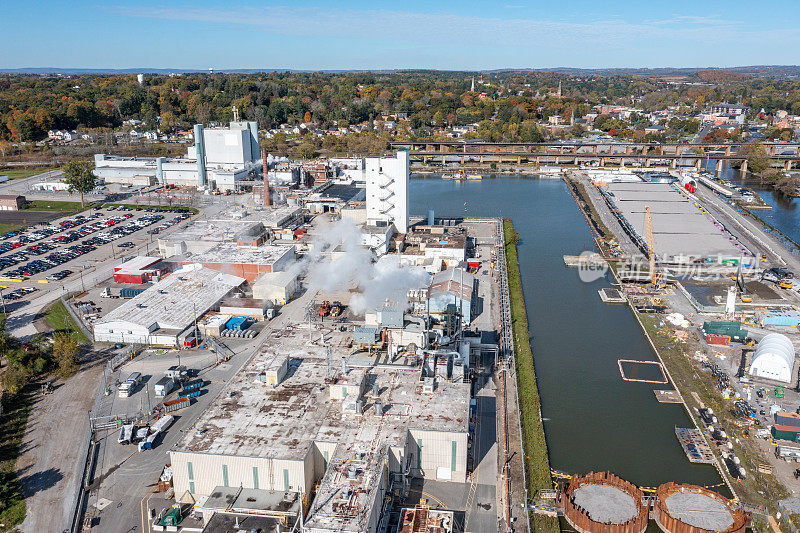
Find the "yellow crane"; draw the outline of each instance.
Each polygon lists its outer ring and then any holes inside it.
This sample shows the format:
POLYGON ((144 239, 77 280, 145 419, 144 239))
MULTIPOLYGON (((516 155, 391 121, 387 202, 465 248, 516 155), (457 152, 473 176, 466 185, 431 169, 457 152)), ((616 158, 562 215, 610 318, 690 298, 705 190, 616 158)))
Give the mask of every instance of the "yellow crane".
POLYGON ((659 284, 658 274, 656 270, 655 253, 654 239, 652 227, 652 218, 649 206, 645 205, 645 227, 648 251, 649 263, 649 268, 651 283, 652 287, 657 287, 659 284))

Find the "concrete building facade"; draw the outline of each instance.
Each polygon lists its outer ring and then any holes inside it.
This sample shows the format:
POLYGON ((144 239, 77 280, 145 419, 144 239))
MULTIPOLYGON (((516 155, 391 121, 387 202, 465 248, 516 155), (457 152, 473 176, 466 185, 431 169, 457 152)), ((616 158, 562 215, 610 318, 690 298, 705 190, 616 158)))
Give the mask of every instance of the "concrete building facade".
POLYGON ((381 224, 386 225, 393 223, 399 232, 404 233, 408 231, 408 223, 409 215, 408 206, 409 156, 407 151, 398 151, 394 158, 372 157, 365 159, 366 198, 367 210, 367 223, 375 225, 381 224))

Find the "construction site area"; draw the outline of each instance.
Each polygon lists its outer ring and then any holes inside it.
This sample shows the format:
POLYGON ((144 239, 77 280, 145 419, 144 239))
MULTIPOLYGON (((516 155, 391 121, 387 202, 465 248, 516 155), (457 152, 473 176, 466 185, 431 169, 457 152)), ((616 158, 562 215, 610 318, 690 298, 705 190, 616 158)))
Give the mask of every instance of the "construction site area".
MULTIPOLYGON (((706 183, 681 171, 655 184, 644 179, 617 181, 613 175, 590 177, 573 171, 571 191, 585 214, 600 253, 565 259, 566 265, 603 272, 611 287, 600 291, 605 304, 628 304, 647 336, 664 376, 629 380, 622 366, 635 362, 619 359, 621 379, 675 387, 674 400, 662 394, 664 403, 681 402, 693 424, 675 430, 689 461, 714 464, 726 486, 719 489, 739 502, 732 507, 724 496, 670 485, 659 487, 649 513, 663 531, 742 531, 750 519, 766 525, 771 511, 792 505, 798 470, 794 464, 799 456, 800 417, 796 347, 800 345, 800 296, 794 277, 799 262, 763 227, 743 215, 737 202, 706 183)), ((621 525, 613 531, 641 531, 629 498, 598 494, 602 502, 620 501, 618 515, 610 516, 608 506, 600 506, 593 519, 621 525)), ((573 526, 580 531, 612 531, 584 525, 593 518, 589 503, 579 488, 569 495, 576 510, 573 526)))

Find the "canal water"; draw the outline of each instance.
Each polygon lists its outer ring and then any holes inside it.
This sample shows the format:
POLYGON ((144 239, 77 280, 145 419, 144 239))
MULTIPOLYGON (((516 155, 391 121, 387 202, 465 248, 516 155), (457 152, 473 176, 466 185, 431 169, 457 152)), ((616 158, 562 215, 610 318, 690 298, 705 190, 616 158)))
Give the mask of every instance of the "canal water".
POLYGON ((519 254, 547 440, 552 467, 570 473, 609 470, 640 486, 652 486, 669 481, 710 485, 720 483, 720 478, 713 466, 690 464, 677 441, 673 427, 692 427, 681 405, 657 403, 653 391, 659 385, 625 382, 620 377, 618 359, 657 360, 628 307, 602 304, 597 291, 611 285, 606 278, 585 284, 579 279, 577 270, 565 267, 561 256, 578 254, 593 247, 589 228, 562 181, 517 177, 461 182, 414 176, 410 186, 410 210, 412 215, 426 216, 433 208, 437 217, 510 217, 520 237, 519 254))

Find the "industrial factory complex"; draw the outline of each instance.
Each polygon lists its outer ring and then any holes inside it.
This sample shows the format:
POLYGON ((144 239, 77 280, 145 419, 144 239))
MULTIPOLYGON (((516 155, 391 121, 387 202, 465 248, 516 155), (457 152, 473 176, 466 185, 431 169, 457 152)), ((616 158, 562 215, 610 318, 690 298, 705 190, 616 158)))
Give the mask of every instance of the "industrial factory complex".
POLYGON ((579 532, 643 533, 649 526, 676 533, 745 532, 756 512, 737 501, 755 475, 784 468, 765 458, 769 440, 779 442, 777 459, 800 457, 800 417, 790 403, 799 401, 796 354, 800 304, 789 269, 772 246, 734 211, 742 195, 689 169, 576 169, 559 175, 590 225, 598 253, 563 256, 564 265, 589 271, 603 302, 629 305, 656 350, 641 360, 626 353, 607 366, 622 384, 658 385, 648 400, 683 405, 687 423, 669 429, 680 460, 703 465, 721 482, 708 487, 668 482, 642 488, 609 472, 563 472, 547 467, 535 491, 526 492, 532 453, 547 454, 539 410, 525 411, 540 399, 517 379, 526 370, 513 359, 524 335, 514 325, 524 317, 510 302, 525 302, 508 272, 506 237, 515 233, 498 218, 475 219, 409 212, 410 153, 298 163, 272 158, 260 150, 257 123, 234 121, 224 127, 194 127, 194 145, 178 158, 125 158, 97 155, 95 174, 130 196, 59 224, 80 226, 101 244, 65 251, 69 260, 109 243, 113 232, 130 237, 77 274, 81 286, 57 295, 86 334, 111 354, 89 420, 85 469, 77 487, 75 518, 88 531, 286 531, 314 533, 436 533, 528 530, 541 514, 579 532), (166 217, 141 199, 174 190, 191 196, 192 205, 166 217), (743 429, 765 442, 754 468, 733 435, 743 429), (720 399, 692 395, 685 380, 702 375, 713 376, 720 399), (676 369, 661 353, 679 349, 691 366, 676 369), (529 447, 532 420, 539 424, 544 452, 529 447))

